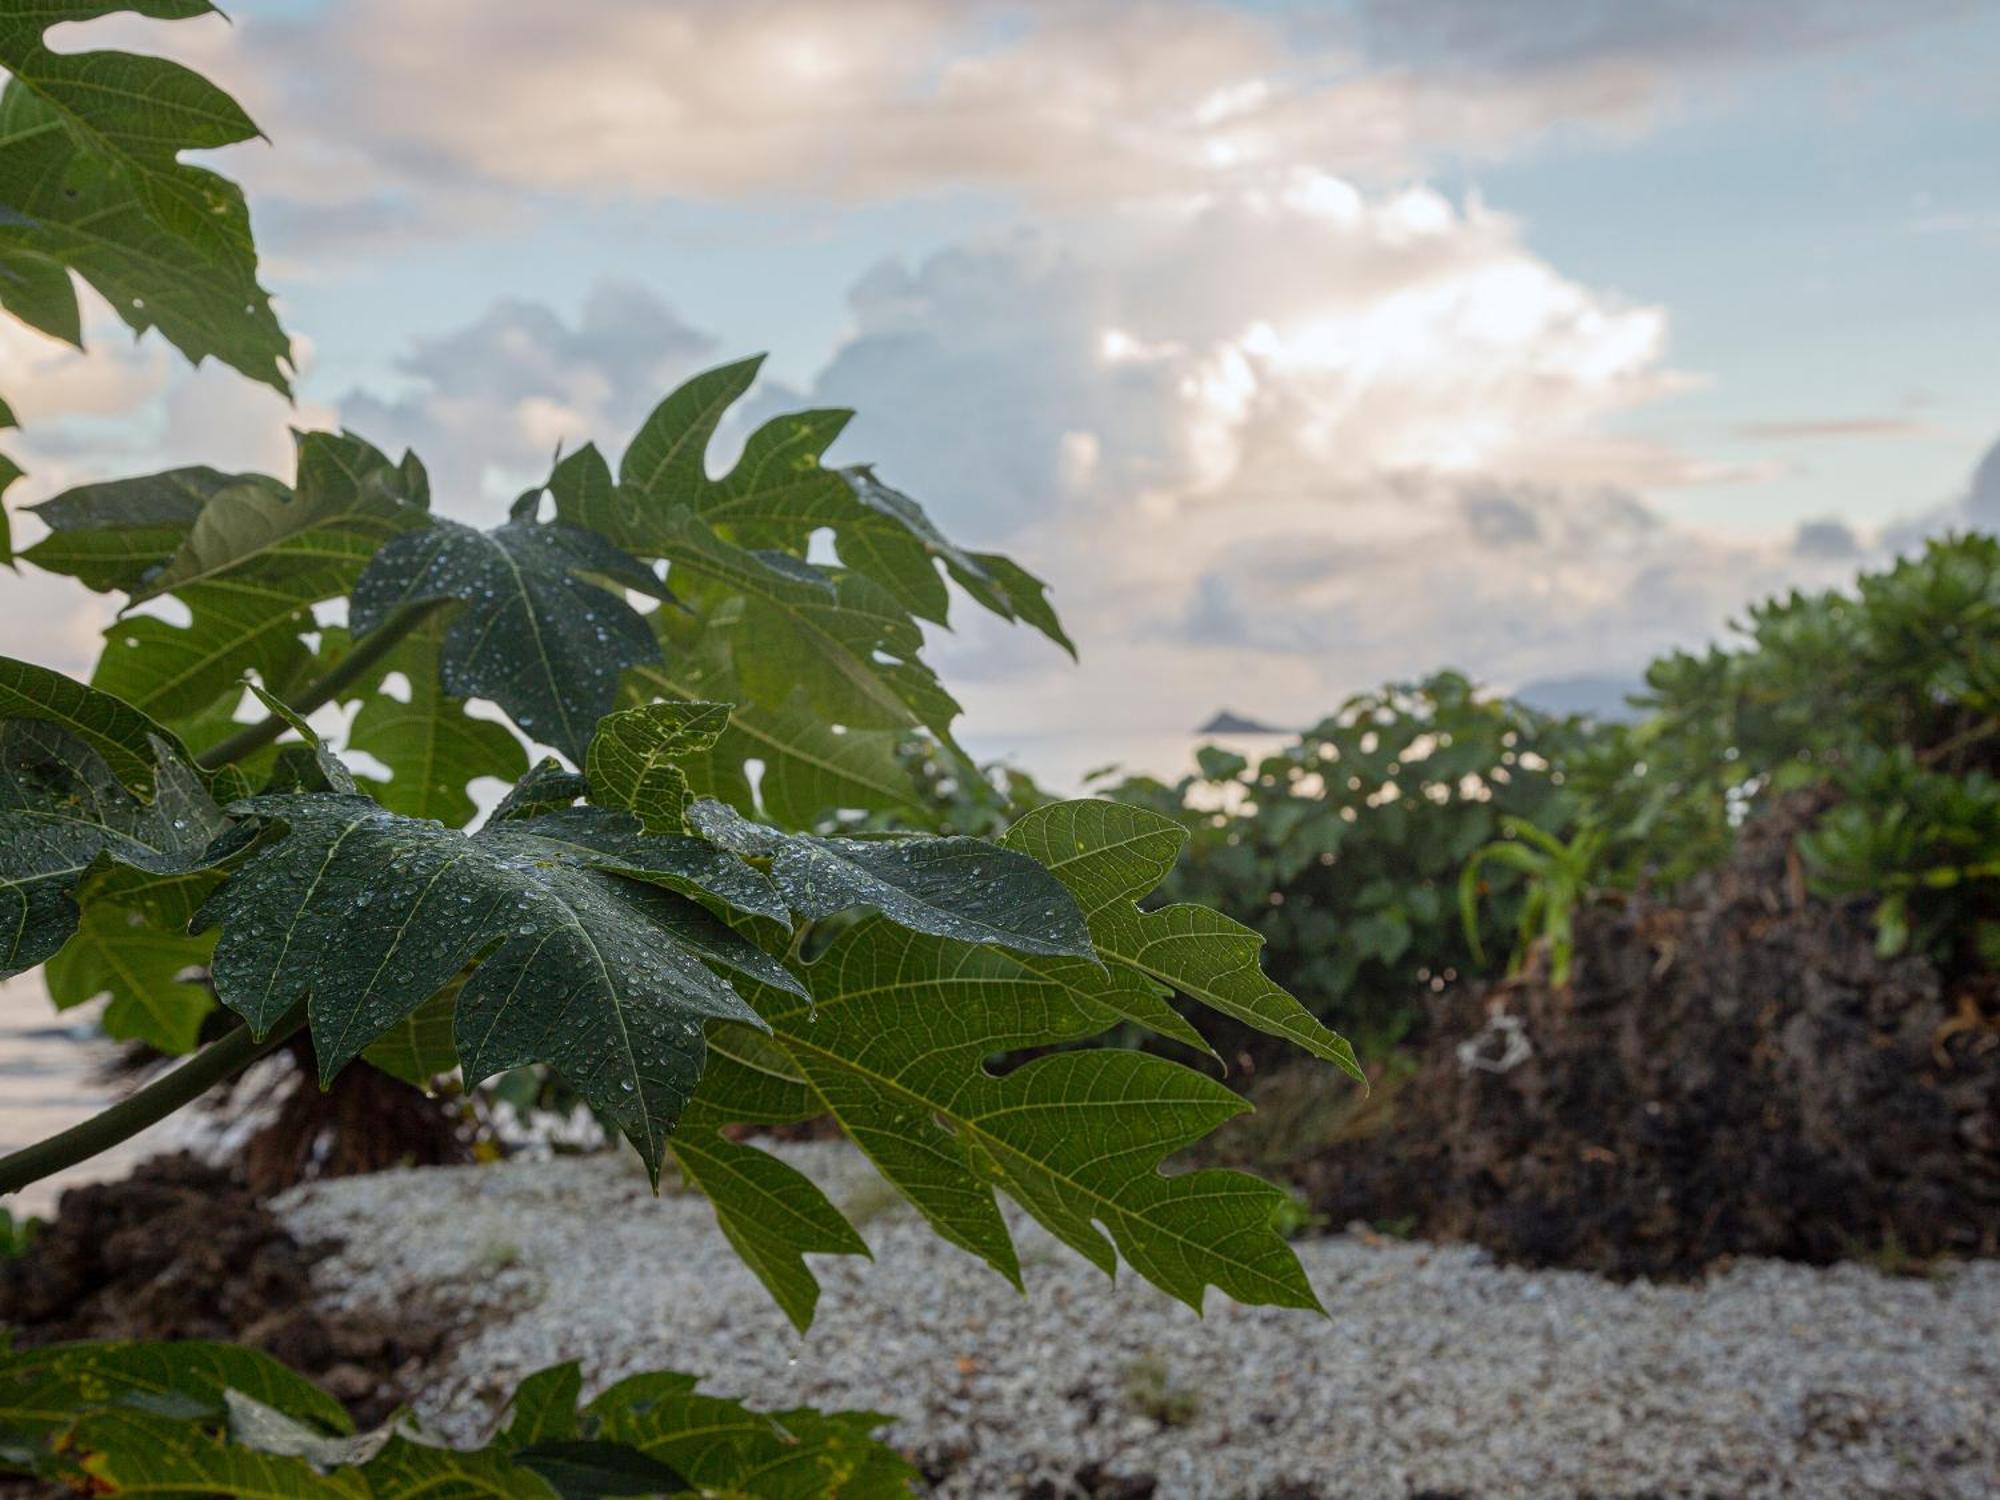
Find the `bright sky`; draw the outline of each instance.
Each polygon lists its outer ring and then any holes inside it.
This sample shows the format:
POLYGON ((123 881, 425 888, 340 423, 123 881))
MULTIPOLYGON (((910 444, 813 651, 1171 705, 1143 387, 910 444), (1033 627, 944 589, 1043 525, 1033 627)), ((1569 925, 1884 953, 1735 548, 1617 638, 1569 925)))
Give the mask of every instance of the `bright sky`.
MULTIPOLYGON (((967 542, 1003 547, 1054 582, 1084 664, 972 622, 937 652, 976 746, 1025 749, 1067 733, 1129 758, 1222 705, 1282 723, 1308 721, 1350 689, 1453 662, 1503 685, 1580 672, 1630 674, 1658 649, 1707 640, 1756 593, 1839 580, 1932 529, 2000 516, 2000 463, 1975 495, 1973 470, 2000 430, 2000 322, 1992 308, 2000 220, 2000 5, 1944 0, 1544 0, 1265 5, 900 0, 238 1, 233 24, 100 22, 59 45, 139 45, 190 61, 238 92, 272 140, 217 156, 248 188, 270 283, 306 357, 296 410, 218 369, 191 375, 155 340, 135 346, 102 316, 87 357, 11 329, 0 335, 0 381, 26 422, 17 505, 78 482, 187 462, 286 469, 285 423, 349 425, 383 445, 416 445, 456 515, 494 519, 562 441, 620 446, 655 398, 693 369, 762 348, 773 355, 751 416, 803 401, 859 408, 837 457, 872 460, 967 542)), ((23 577, 0 584, 0 648, 82 671, 102 615, 69 584, 23 577)))

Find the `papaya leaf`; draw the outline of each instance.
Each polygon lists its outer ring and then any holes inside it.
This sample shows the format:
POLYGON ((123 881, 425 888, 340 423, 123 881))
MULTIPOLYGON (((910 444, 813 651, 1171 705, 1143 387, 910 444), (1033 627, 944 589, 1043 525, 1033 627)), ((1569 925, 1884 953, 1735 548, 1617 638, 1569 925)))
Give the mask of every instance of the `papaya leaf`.
POLYGON ((547 1061, 637 1147, 656 1181, 666 1138, 702 1069, 704 1021, 758 1019, 705 961, 711 959, 802 994, 795 979, 703 909, 665 890, 596 869, 574 846, 537 838, 531 825, 504 821, 471 838, 433 823, 398 817, 363 796, 310 795, 251 799, 233 806, 240 815, 285 826, 287 836, 260 848, 196 915, 197 926, 221 925, 213 966, 219 998, 261 1034, 306 997, 316 1056, 326 1079, 475 963, 455 1005, 454 1038, 468 1087, 510 1067, 547 1061))
MULTIPOLYGON (((690 500, 706 484, 705 453, 724 414, 753 384, 765 358, 761 354, 696 375, 663 399, 650 414, 620 460, 619 486, 656 499, 690 500)), ((594 518, 582 524, 601 524, 594 518)))
POLYGON ((627 1445, 596 1439, 549 1439, 517 1449, 510 1456, 513 1464, 540 1477, 565 1500, 604 1500, 613 1496, 660 1494, 688 1490, 686 1478, 667 1464, 627 1445))
POLYGON ((273 1454, 233 1443, 201 1426, 146 1411, 109 1407, 84 1415, 65 1436, 64 1464, 82 1471, 81 1487, 92 1493, 116 1496, 211 1495, 256 1500, 370 1500, 370 1488, 354 1470, 324 1475, 302 1457, 273 1454))
MULTIPOLYGON (((736 702, 727 727, 712 748, 683 757, 680 764, 694 794, 720 800, 751 816, 761 810, 772 821, 791 828, 813 827, 842 809, 919 812, 916 789, 908 768, 897 758, 900 730, 858 730, 829 723, 810 710, 804 687, 797 687, 774 706, 736 702), (749 767, 753 760, 762 768, 753 786, 749 767)), ((636 668, 627 675, 626 700, 656 696, 677 701, 741 700, 725 646, 696 629, 684 640, 671 611, 659 611, 653 618, 668 647, 663 663, 636 668)))
POLYGON ((702 1494, 754 1494, 761 1500, 817 1500, 835 1494, 846 1500, 906 1500, 918 1475, 905 1459, 873 1435, 891 1419, 875 1412, 827 1412, 801 1408, 761 1414, 731 1400, 700 1393, 691 1377, 660 1373, 632 1376, 610 1387, 584 1408, 585 1419, 604 1438, 672 1466, 702 1494))
POLYGON ((575 1437, 578 1427, 578 1413, 583 1385, 580 1365, 574 1360, 546 1368, 524 1378, 514 1392, 507 1409, 509 1420, 495 1442, 512 1450, 540 1442, 557 1441, 575 1437))
POLYGON ((946 538, 915 499, 883 483, 868 466, 825 468, 824 454, 853 417, 846 409, 818 409, 774 417, 751 433, 736 463, 720 479, 707 476, 704 457, 724 414, 752 386, 763 361, 759 356, 697 375, 662 401, 648 417, 621 461, 617 486, 595 449, 568 458, 549 483, 564 519, 596 527, 641 555, 672 555, 659 547, 659 521, 675 507, 684 507, 743 549, 775 549, 803 558, 814 533, 828 530, 841 563, 885 590, 904 614, 946 624, 949 599, 939 565, 983 606, 1007 619, 1024 618, 1075 655, 1046 603, 1040 582, 1003 559, 964 550, 946 538))
POLYGON ((781 1048, 754 1032, 728 1027, 715 1035, 708 1070, 670 1146, 685 1181, 709 1198, 723 1234, 801 1333, 812 1324, 820 1287, 804 1258, 808 1254, 869 1255, 868 1247, 843 1214, 810 1179, 783 1160, 725 1135, 723 1126, 792 1124, 822 1116, 827 1108, 781 1048))
MULTIPOLYGON (((30 326, 74 347, 82 348, 81 317, 75 287, 68 270, 60 261, 24 248, 0 248, 0 305, 30 326)), ((21 216, 0 222, 17 229, 32 227, 32 220, 21 216)))
POLYGON ((136 599, 172 592, 226 575, 289 576, 332 566, 349 579, 389 538, 427 523, 422 490, 413 484, 408 470, 392 465, 375 447, 349 433, 312 432, 297 435, 297 475, 292 491, 266 476, 252 476, 212 492, 176 553, 135 595, 136 599))
MULTIPOLYGON (((13 76, 0 100, 0 203, 9 209, 0 239, 9 251, 63 264, 89 279, 137 333, 155 325, 194 362, 211 354, 284 392, 291 348, 257 279, 256 257, 242 195, 233 183, 179 159, 183 151, 210 149, 252 139, 257 129, 234 100, 200 75, 165 59, 108 51, 59 52, 46 47, 43 33, 53 25, 123 11, 172 20, 211 13, 213 6, 193 0, 48 0, 0 12, 0 66, 13 76)), ((43 273, 25 314, 38 325, 66 334, 69 314, 43 273)), ((16 291, 7 304, 17 310, 28 293, 16 291)))
POLYGON ((996 944, 1025 953, 1093 958, 1090 935, 1075 901, 1038 860, 972 837, 926 838, 875 841, 787 834, 749 821, 722 803, 704 799, 690 807, 690 824, 711 842, 745 856, 771 858, 771 875, 794 913, 812 921, 857 908, 874 908, 909 930, 976 943, 996 944))
POLYGON ((203 244, 154 217, 153 204, 132 175, 85 148, 69 133, 62 114, 14 82, 0 92, 0 201, 21 217, 0 227, 0 246, 57 260, 91 284, 136 334, 155 328, 192 363, 212 357, 283 393, 289 393, 290 344, 259 282, 247 210, 236 184, 203 168, 181 165, 182 182, 209 205, 209 222, 224 232, 203 244))
POLYGON ((507 1454, 497 1449, 462 1451, 425 1444, 399 1434, 360 1473, 364 1494, 375 1500, 520 1500, 566 1500, 546 1479, 514 1463, 507 1454))
MULTIPOLYGON (((1062 1046, 1100 1035, 1124 1016, 1145 976, 1101 948, 1108 972, 1080 960, 1019 954, 904 930, 877 917, 841 930, 805 973, 814 1007, 762 990, 752 996, 774 1031, 768 1042, 726 1031, 675 1151, 713 1150, 710 1124, 808 1116, 822 1106, 938 1231, 1019 1283, 1019 1261, 993 1193, 1002 1188, 1056 1236, 1109 1272, 1119 1256, 1165 1291, 1198 1307, 1209 1284, 1240 1301, 1309 1307, 1318 1305, 1289 1247, 1270 1224, 1281 1190, 1244 1175, 1218 1170, 1161 1175, 1163 1161, 1247 1108, 1229 1088, 1164 1058, 1106 1049, 1056 1051, 996 1078, 984 1065, 997 1054, 1062 1046)), ((719 1184, 718 1213, 731 1240, 749 1244, 746 1258, 794 1320, 810 1315, 812 1289, 799 1234, 735 1183, 705 1172, 698 1157, 690 1179, 705 1190, 719 1184)), ((1097 862, 1123 866, 1130 827, 1085 815, 1063 821, 1071 887, 1093 892, 1101 882, 1075 880, 1097 862)), ((1155 864, 1141 856, 1117 888, 1135 892, 1155 864)), ((1096 923, 1105 904, 1101 892, 1084 906, 1096 923)), ((1177 953, 1175 968, 1203 968, 1177 953)))
POLYGON ((684 588, 687 573, 742 600, 733 628, 756 649, 735 652, 736 679, 752 702, 780 703, 802 687, 810 706, 830 723, 863 728, 895 728, 923 724, 948 742, 959 707, 920 660, 922 632, 890 592, 862 573, 831 573, 782 552, 751 552, 721 538, 691 511, 677 506, 654 518, 645 551, 669 559, 676 588, 684 588))
POLYGON ((48 571, 74 577, 95 591, 131 591, 176 553, 208 500, 225 487, 255 482, 260 476, 227 474, 207 467, 193 467, 76 487, 27 509, 49 528, 49 534, 21 553, 23 558, 48 571))
POLYGON ((389 781, 370 781, 369 790, 380 803, 405 816, 434 819, 456 827, 468 823, 476 812, 468 784, 486 776, 513 783, 528 772, 527 755, 517 738, 502 724, 469 715, 464 700, 445 694, 440 686, 445 624, 434 616, 424 621, 383 660, 384 674, 363 697, 347 736, 348 748, 373 755, 391 770, 389 781), (402 700, 388 695, 382 684, 391 673, 400 673, 407 686, 402 700))
POLYGON ((305 790, 349 794, 357 792, 358 787, 350 771, 306 719, 257 682, 247 682, 247 688, 269 713, 283 722, 299 739, 310 757, 310 764, 316 774, 311 781, 302 783, 305 790))
POLYGON ((527 733, 581 764, 595 723, 616 706, 619 675, 627 667, 658 659, 658 646, 643 616, 592 578, 660 597, 665 591, 649 570, 595 533, 565 524, 514 520, 487 533, 441 519, 431 529, 398 537, 378 552, 352 591, 352 630, 359 640, 403 605, 444 598, 462 601, 446 631, 442 649, 442 689, 449 696, 492 698, 527 733))
POLYGON ((187 625, 128 615, 107 630, 107 648, 94 675, 94 685, 178 726, 187 724, 225 694, 233 708, 242 676, 252 671, 270 688, 300 680, 313 663, 300 635, 318 629, 310 606, 348 593, 368 561, 389 537, 428 525, 425 480, 412 459, 396 466, 369 444, 348 434, 308 433, 298 439, 297 484, 292 490, 265 476, 251 476, 212 492, 173 556, 133 587, 136 600, 172 593, 189 608, 187 625))
POLYGON ((763 919, 789 932, 792 924, 781 892, 764 874, 707 841, 682 834, 647 834, 631 815, 616 810, 593 807, 563 807, 512 823, 550 848, 573 855, 594 868, 659 885, 690 898, 726 920, 738 916, 763 919))
POLYGON ((1257 932, 1209 908, 1184 903, 1144 912, 1136 904, 1167 878, 1188 835, 1183 826, 1157 814, 1122 803, 1084 800, 1052 804, 1027 813, 1008 831, 1003 844, 1044 864, 1071 892, 1087 916, 1096 951, 1252 1027, 1286 1039, 1364 1082, 1365 1077, 1349 1044, 1325 1026, 1263 972, 1258 958, 1264 939, 1257 932))
POLYGON ((691 798, 689 782, 677 762, 713 747, 728 726, 729 704, 664 702, 644 705, 608 715, 600 721, 588 748, 586 770, 592 798, 601 805, 631 809, 649 833, 681 832, 685 827, 685 810, 691 798))
POLYGON ((419 1089, 429 1089, 437 1078, 459 1067, 453 1031, 458 988, 454 982, 376 1038, 362 1053, 366 1063, 419 1089))
POLYGON ((128 791, 141 800, 152 800, 163 752, 184 762, 192 758, 165 728, 121 699, 78 682, 59 672, 10 658, 0 657, 0 721, 42 722, 87 745, 128 791))
MULTIPOLYGON (((154 798, 141 803, 113 773, 94 744, 50 722, 0 722, 0 976, 19 972, 55 955, 77 928, 76 891, 93 872, 115 866, 157 877, 179 877, 204 868, 211 841, 224 830, 224 819, 195 773, 156 740, 158 759, 146 777, 154 798)), ((99 733, 107 743, 117 737, 99 733)))
POLYGON ((213 947, 212 938, 158 929, 136 910, 101 900, 85 903, 78 928, 61 950, 49 959, 44 979, 55 1008, 62 1012, 104 996, 109 1000, 98 1021, 107 1035, 120 1041, 139 1041, 164 1054, 179 1055, 195 1050, 202 1021, 216 1004, 208 988, 182 976, 205 965, 213 947))
POLYGON ((0 1354, 0 1437, 39 1436, 61 1429, 82 1409, 115 1401, 131 1406, 178 1404, 183 1409, 221 1414, 226 1392, 233 1390, 336 1433, 352 1432, 352 1424, 340 1404, 266 1354, 236 1345, 188 1340, 156 1343, 108 1342, 57 1344, 0 1354))

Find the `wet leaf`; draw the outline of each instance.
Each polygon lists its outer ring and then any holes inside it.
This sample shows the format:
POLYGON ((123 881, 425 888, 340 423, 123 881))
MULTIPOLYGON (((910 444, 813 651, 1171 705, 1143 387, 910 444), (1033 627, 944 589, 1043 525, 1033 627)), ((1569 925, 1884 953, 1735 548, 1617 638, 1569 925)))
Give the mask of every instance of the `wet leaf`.
POLYGON ((440 598, 460 601, 442 640, 442 691, 455 698, 492 698, 531 737, 555 747, 580 765, 597 721, 616 706, 620 672, 629 667, 658 659, 658 646, 646 621, 623 597, 591 579, 659 596, 663 591, 655 576, 600 536, 568 525, 515 520, 486 533, 442 519, 429 530, 396 538, 377 554, 352 591, 352 630, 359 641, 402 606, 440 598))
POLYGON ((781 968, 699 906, 657 886, 607 873, 577 844, 539 838, 532 824, 503 821, 471 838, 433 823, 397 816, 362 796, 257 797, 234 807, 240 815, 283 826, 285 836, 258 850, 196 916, 198 927, 221 926, 213 968, 219 998, 261 1033, 306 997, 316 1058, 326 1079, 475 964, 457 999, 453 1036, 469 1087, 503 1069, 546 1061, 637 1147, 656 1178, 668 1133, 702 1069, 705 1021, 757 1019, 707 959, 797 990, 781 968))

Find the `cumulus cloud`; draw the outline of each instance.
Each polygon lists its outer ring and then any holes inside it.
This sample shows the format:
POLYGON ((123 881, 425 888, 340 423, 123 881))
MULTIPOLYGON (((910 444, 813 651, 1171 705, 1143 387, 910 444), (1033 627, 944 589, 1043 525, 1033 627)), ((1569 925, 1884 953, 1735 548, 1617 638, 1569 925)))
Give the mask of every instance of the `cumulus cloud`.
POLYGON ((1323 174, 1297 173, 1281 192, 1249 191, 1099 216, 1064 233, 1017 234, 875 269, 853 290, 854 333, 804 395, 859 410, 841 451, 876 462, 955 530, 1049 572, 1086 657, 1079 674, 983 627, 942 648, 952 680, 972 684, 973 724, 1186 724, 1224 702, 1280 722, 1302 720, 1364 683, 1453 661, 1499 681, 1637 665, 1657 649, 1709 635, 1750 594, 1844 564, 1788 545, 1719 540, 1668 524, 1639 492, 1718 478, 1673 451, 1604 436, 1611 418, 1682 387, 1667 358, 1665 314, 1577 284, 1528 251, 1507 217, 1421 189, 1373 196, 1323 174))
POLYGON ((631 283, 605 282, 593 287, 573 325, 542 302, 504 299, 467 327, 419 341, 396 365, 411 387, 392 399, 354 390, 340 402, 341 422, 386 449, 414 448, 432 475, 440 509, 491 520, 492 503, 546 476, 554 450, 594 440, 613 458, 655 402, 713 348, 713 339, 689 326, 649 290, 631 283))

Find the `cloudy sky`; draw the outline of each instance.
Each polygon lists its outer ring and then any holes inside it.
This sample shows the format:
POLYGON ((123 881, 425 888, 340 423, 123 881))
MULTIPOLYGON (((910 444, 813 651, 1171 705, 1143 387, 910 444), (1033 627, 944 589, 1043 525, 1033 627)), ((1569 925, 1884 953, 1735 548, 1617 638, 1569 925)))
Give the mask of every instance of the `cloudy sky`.
MULTIPOLYGON (((1657 649, 1709 639, 1747 599, 1781 585, 1831 582, 1943 525, 2000 521, 2000 459, 1976 468, 2000 430, 2000 320, 1992 306, 2000 238, 2000 7, 1971 0, 1556 0, 1221 4, 807 0, 237 0, 232 24, 99 22, 60 43, 144 46, 191 62, 238 92, 271 140, 217 157, 249 190, 268 275, 305 366, 297 406, 105 326, 86 357, 0 329, 0 382, 24 419, 22 504, 69 483, 187 462, 285 469, 285 426, 340 424, 425 456, 452 514, 493 519, 561 442, 618 446, 671 383, 710 362, 770 350, 750 416, 806 402, 859 409, 837 457, 871 460, 966 542, 1005 548, 1053 581, 1084 663, 972 622, 936 650, 980 748, 1134 760, 1222 704, 1280 723, 1306 722, 1350 689, 1454 662, 1504 686, 1571 673, 1633 673, 1657 649)), ((0 577, 0 649, 82 670, 101 619, 67 585, 0 577)))

